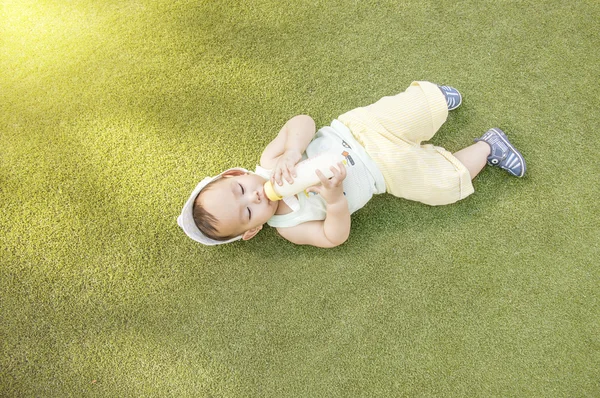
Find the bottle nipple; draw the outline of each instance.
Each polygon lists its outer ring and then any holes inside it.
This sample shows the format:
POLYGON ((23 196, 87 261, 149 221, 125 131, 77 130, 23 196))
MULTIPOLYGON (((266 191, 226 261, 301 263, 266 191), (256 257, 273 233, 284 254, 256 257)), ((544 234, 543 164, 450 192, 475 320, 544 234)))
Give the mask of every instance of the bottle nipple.
POLYGON ((267 181, 264 185, 264 191, 269 200, 273 201, 277 201, 282 199, 283 197, 276 193, 272 184, 271 181, 267 181))

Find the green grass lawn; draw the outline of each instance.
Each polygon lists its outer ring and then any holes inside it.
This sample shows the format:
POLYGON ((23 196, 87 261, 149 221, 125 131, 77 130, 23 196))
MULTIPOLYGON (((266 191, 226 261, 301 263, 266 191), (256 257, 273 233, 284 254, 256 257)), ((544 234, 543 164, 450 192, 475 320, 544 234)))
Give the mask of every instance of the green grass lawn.
POLYGON ((276 0, 72 0, 4 0, 0 8, 0 397, 600 397, 600 182, 600 92, 600 5, 599 1, 441 0, 430 1, 276 0), (528 175, 519 180, 498 169, 487 168, 475 181, 476 193, 453 206, 431 207, 383 194, 353 215, 351 238, 342 246, 328 250, 291 245, 267 227, 252 241, 208 248, 189 240, 175 223, 184 201, 199 180, 234 165, 254 169, 262 150, 291 116, 308 112, 320 127, 346 111, 403 90, 415 79, 457 86, 465 98, 462 107, 453 112, 432 143, 456 152, 494 125, 504 129, 528 161, 528 175))

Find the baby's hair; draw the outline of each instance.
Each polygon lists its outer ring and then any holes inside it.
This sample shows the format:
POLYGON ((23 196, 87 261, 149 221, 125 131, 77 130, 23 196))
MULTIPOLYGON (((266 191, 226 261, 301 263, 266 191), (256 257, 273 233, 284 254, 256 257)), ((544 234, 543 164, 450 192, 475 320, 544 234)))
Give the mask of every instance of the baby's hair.
POLYGON ((202 194, 210 189, 214 183, 218 181, 218 180, 213 181, 206 185, 198 195, 194 201, 193 210, 193 215, 194 221, 199 230, 208 238, 219 241, 225 241, 236 237, 237 235, 228 236, 224 237, 218 236, 216 225, 218 221, 217 218, 210 213, 199 203, 199 199, 202 194))

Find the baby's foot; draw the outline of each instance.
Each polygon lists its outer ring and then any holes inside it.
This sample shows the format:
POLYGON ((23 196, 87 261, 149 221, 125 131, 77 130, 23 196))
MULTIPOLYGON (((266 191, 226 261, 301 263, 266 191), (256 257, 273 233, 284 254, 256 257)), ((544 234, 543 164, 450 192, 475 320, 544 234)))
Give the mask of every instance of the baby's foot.
POLYGON ((457 108, 461 105, 462 101, 462 97, 458 90, 452 87, 448 86, 438 86, 444 95, 446 99, 448 110, 453 110, 457 108))
POLYGON ((486 132, 483 136, 475 140, 476 142, 483 141, 490 145, 491 149, 491 153, 487 159, 488 164, 499 167, 507 171, 514 176, 521 177, 525 174, 526 168, 526 164, 524 159, 520 152, 510 143, 505 133, 500 128, 492 128, 486 132))

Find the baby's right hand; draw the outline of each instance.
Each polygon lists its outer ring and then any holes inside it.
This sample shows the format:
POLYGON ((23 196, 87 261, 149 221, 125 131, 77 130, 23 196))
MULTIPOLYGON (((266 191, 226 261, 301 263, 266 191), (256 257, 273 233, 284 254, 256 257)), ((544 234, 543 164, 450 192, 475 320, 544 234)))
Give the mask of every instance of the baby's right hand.
POLYGON ((297 150, 288 149, 285 153, 280 156, 273 170, 273 174, 271 177, 271 183, 274 184, 276 183, 281 186, 284 178, 289 184, 293 183, 293 177, 296 177, 295 165, 301 160, 302 154, 297 150))

